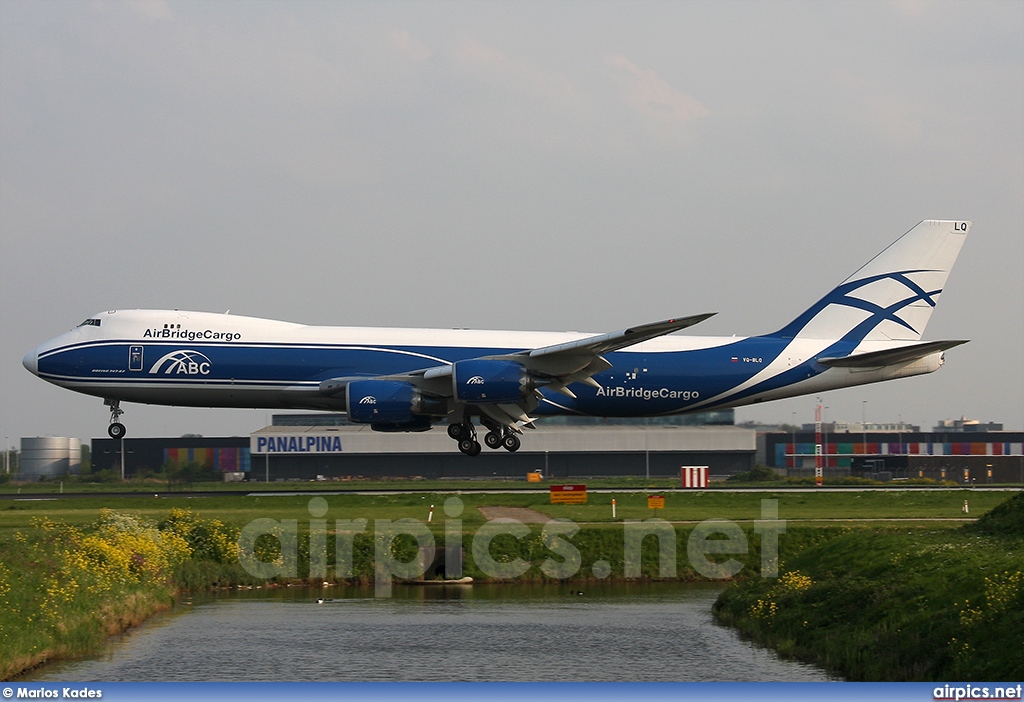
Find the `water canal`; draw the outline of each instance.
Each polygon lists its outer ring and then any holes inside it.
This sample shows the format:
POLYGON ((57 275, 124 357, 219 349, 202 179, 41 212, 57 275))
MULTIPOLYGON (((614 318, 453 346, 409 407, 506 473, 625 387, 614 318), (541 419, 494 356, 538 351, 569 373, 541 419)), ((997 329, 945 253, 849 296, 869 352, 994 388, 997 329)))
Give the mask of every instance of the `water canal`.
POLYGON ((570 585, 561 583, 546 585, 396 586, 390 599, 374 598, 372 588, 297 589, 285 588, 197 596, 110 643, 99 656, 49 665, 23 679, 38 681, 822 681, 830 678, 814 666, 784 660, 747 642, 712 619, 711 608, 722 586, 667 583, 570 585), (332 598, 319 605, 317 598, 332 598))

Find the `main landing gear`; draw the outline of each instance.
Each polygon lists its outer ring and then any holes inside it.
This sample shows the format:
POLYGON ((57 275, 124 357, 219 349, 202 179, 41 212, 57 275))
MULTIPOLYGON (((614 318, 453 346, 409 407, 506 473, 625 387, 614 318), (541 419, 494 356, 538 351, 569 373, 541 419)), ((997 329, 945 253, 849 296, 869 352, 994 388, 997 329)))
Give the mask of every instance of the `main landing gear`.
POLYGON ((500 434, 492 431, 485 436, 485 442, 490 448, 495 449, 499 447, 505 448, 508 452, 515 452, 522 446, 519 437, 505 428, 502 428, 500 434))
MULTIPOLYGON (((471 421, 467 419, 463 423, 450 423, 447 430, 449 436, 458 442, 459 451, 468 456, 480 455, 482 448, 476 436, 476 430, 471 421)), ((484 438, 484 444, 491 449, 505 448, 509 452, 516 452, 521 446, 521 442, 518 436, 507 427, 490 421, 484 420, 485 425, 489 430, 484 438)))
POLYGON ((454 423, 449 425, 447 430, 449 437, 457 441, 459 450, 464 454, 470 456, 475 456, 481 454, 481 444, 477 441, 475 427, 468 419, 462 423, 454 423))
POLYGON ((108 427, 108 435, 113 439, 120 439, 124 437, 126 433, 126 427, 118 421, 121 415, 124 414, 124 410, 120 409, 119 400, 106 399, 103 403, 110 407, 110 423, 108 427))

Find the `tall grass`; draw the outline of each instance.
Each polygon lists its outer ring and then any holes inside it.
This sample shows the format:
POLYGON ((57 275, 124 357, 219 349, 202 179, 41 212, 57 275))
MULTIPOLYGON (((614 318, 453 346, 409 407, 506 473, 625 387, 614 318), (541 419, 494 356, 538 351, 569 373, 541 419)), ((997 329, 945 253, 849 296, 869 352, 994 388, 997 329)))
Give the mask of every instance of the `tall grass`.
POLYGON ((1024 520, 1024 495, 1019 495, 974 525, 955 530, 872 529, 851 531, 785 559, 782 579, 752 579, 726 589, 713 608, 719 619, 786 655, 814 662, 853 680, 1010 680, 1024 678, 1024 538, 1019 534, 1024 520))
POLYGON ((163 532, 135 518, 106 511, 92 529, 85 531, 48 520, 40 520, 29 532, 18 532, 0 545, 0 678, 6 678, 51 658, 77 656, 94 649, 110 635, 138 623, 157 610, 172 605, 174 587, 169 578, 170 570, 189 556, 186 544, 174 534, 163 532))
POLYGON ((98 520, 84 528, 37 517, 29 529, 6 535, 0 543, 0 678, 6 679, 50 659, 81 656, 97 649, 110 636, 142 622, 155 612, 173 605, 176 592, 184 587, 209 587, 222 579, 236 581, 250 577, 237 565, 237 530, 215 520, 201 520, 187 510, 173 509, 159 525, 134 515, 101 509, 98 520))

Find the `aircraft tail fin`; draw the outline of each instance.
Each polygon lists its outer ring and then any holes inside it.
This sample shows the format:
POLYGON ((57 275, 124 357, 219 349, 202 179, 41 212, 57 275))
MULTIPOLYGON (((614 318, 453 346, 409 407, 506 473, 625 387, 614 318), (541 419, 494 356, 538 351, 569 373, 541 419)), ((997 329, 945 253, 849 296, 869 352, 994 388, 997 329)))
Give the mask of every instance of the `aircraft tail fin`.
POLYGON ((857 344, 863 341, 919 341, 971 225, 970 221, 925 220, 910 230, 775 335, 785 337, 845 340, 857 344))

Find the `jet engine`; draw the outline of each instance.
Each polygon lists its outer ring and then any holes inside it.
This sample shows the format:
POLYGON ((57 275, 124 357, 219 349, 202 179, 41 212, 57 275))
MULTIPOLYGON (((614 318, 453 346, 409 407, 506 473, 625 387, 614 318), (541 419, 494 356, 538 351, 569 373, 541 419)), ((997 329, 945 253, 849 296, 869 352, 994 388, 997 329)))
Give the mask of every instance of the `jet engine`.
POLYGON ((410 383, 400 381, 369 379, 349 382, 346 388, 346 407, 349 419, 353 422, 388 425, 403 425, 416 423, 423 411, 425 403, 421 393, 410 383))
POLYGON ((452 372, 454 399, 464 402, 476 404, 495 403, 517 403, 533 389, 534 383, 532 378, 522 365, 512 361, 485 359, 471 359, 454 362, 452 372))

